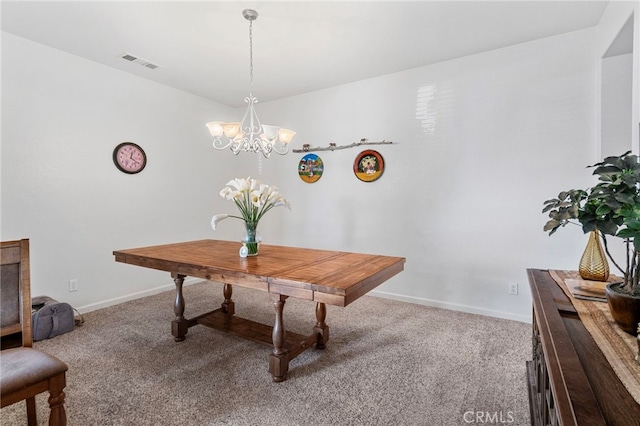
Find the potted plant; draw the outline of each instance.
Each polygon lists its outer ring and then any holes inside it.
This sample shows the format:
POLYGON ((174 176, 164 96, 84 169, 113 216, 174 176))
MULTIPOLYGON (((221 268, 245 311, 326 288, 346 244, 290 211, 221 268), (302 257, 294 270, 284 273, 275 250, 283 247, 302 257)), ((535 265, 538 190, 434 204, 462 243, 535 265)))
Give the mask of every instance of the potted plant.
POLYGON ((569 223, 579 223, 584 233, 596 232, 602 239, 607 256, 624 277, 622 283, 613 283, 606 286, 607 299, 612 315, 618 324, 628 333, 637 335, 640 318, 640 164, 637 156, 628 151, 622 155, 607 157, 601 162, 588 167, 594 167, 593 175, 598 175, 598 184, 588 189, 563 191, 556 198, 545 201, 543 213, 548 212, 550 218, 543 229, 551 235, 569 223), (622 239, 626 252, 624 268, 620 266, 611 255, 607 242, 607 235, 622 239))

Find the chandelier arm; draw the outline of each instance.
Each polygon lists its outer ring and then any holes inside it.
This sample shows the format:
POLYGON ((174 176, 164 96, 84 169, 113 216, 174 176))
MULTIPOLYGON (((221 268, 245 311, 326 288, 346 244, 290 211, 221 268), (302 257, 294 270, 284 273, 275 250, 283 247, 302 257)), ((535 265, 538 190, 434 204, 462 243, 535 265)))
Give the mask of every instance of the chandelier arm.
POLYGON ((236 155, 240 154, 239 153, 239 152, 244 151, 243 147, 245 144, 245 139, 243 136, 242 140, 238 141, 232 140, 230 143, 230 148, 232 152, 236 155))
POLYGON ((252 101, 251 97, 245 97, 245 101, 248 105, 247 109, 246 109, 240 124, 240 128, 243 135, 252 135, 251 117, 253 114, 253 108, 252 101))
POLYGON ((270 147, 267 143, 265 147, 265 145, 264 141, 258 136, 259 137, 254 138, 254 152, 263 154, 264 158, 269 158, 271 151, 270 147))
POLYGON ((231 145, 233 141, 232 140, 228 140, 228 142, 223 141, 221 138, 218 137, 214 138, 214 139, 212 144, 214 149, 223 150, 227 148, 231 145))
POLYGON ((280 149, 278 147, 277 141, 276 143, 271 144, 272 150, 276 152, 278 154, 283 155, 287 154, 289 150, 288 145, 289 144, 279 144, 284 148, 280 149))
POLYGON ((254 108, 254 104, 257 103, 257 99, 251 94, 248 98, 245 98, 245 101, 249 103, 249 105, 242 120, 241 125, 244 134, 249 134, 251 138, 262 133, 263 130, 260 121, 254 108))
POLYGON ((261 150, 265 156, 269 156, 271 153, 273 146, 269 141, 260 140, 259 142, 261 150))

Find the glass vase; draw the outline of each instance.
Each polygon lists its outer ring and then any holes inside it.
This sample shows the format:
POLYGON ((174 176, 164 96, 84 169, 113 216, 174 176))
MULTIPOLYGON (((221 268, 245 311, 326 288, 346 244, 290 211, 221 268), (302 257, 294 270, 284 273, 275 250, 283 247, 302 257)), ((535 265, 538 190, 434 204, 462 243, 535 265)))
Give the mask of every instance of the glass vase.
POLYGON ((245 221, 245 229, 246 231, 243 237, 242 242, 243 246, 247 247, 247 256, 254 256, 258 255, 259 251, 259 246, 261 241, 261 237, 257 231, 258 222, 249 222, 245 221))
POLYGON ((579 264, 579 273, 582 278, 586 280, 599 281, 607 281, 610 273, 609 266, 604 253, 603 249, 601 245, 598 231, 591 231, 589 235, 589 239, 586 247, 579 264))

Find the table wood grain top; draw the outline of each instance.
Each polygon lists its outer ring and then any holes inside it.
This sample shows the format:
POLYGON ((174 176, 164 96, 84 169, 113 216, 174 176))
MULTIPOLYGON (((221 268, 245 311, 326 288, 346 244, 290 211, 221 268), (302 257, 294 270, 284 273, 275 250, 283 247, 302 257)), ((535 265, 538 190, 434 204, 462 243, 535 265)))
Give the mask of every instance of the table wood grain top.
POLYGON ((242 258, 238 255, 239 242, 216 240, 193 241, 114 251, 115 261, 169 272, 174 276, 183 275, 247 287, 298 298, 341 306, 345 306, 400 272, 404 269, 405 258, 388 256, 261 244, 258 256, 242 258))

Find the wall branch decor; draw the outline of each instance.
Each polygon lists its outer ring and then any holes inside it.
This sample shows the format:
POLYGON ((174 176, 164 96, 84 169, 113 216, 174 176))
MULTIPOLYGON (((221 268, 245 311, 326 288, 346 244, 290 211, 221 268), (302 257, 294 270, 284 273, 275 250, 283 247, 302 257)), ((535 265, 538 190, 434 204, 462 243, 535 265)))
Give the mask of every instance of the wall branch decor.
POLYGON ((348 145, 338 146, 334 143, 330 143, 328 147, 312 147, 308 144, 304 144, 302 149, 294 149, 293 152, 298 153, 314 151, 331 151, 344 149, 356 147, 363 145, 380 145, 397 144, 397 142, 388 141, 384 140, 379 142, 369 142, 365 137, 358 142, 348 145))

